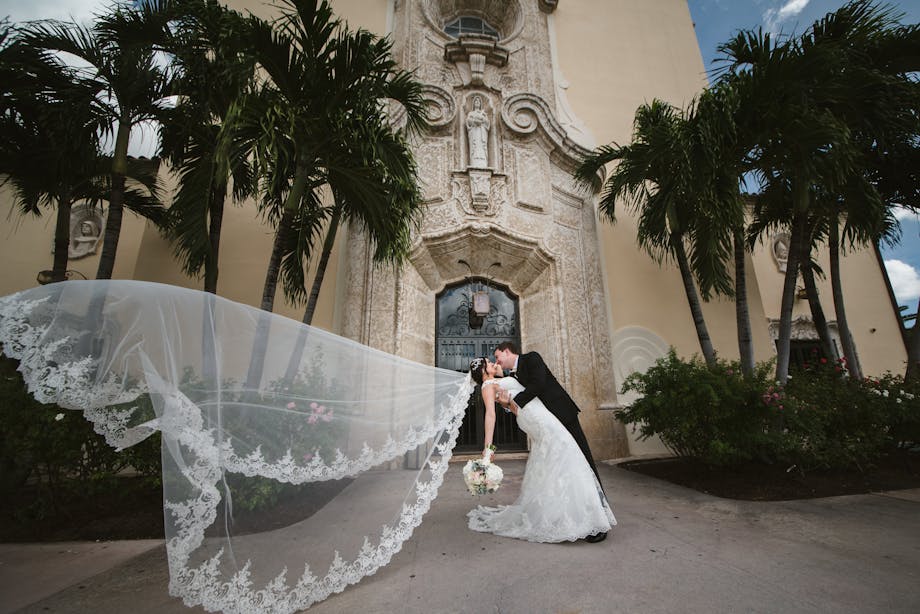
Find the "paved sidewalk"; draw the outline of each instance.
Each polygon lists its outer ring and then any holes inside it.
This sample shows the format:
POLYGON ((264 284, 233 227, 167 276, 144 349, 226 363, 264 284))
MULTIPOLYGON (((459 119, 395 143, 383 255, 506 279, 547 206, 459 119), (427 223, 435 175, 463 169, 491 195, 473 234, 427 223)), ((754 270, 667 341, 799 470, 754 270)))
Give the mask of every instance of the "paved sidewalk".
MULTIPOLYGON (((920 612, 920 490, 784 502, 742 502, 713 497, 608 465, 599 467, 619 524, 604 543, 535 544, 470 532, 464 515, 475 503, 462 487, 459 464, 452 464, 441 492, 421 526, 391 563, 374 575, 310 609, 310 613, 549 612, 709 613, 714 612, 920 612)), ((161 543, 109 542, 101 553, 90 550, 86 557, 112 558, 106 570, 77 561, 68 580, 59 574, 63 550, 79 548, 71 544, 0 546, 0 613, 28 604, 21 612, 116 613, 192 613, 168 593, 165 550, 161 543), (46 578, 56 569, 57 584, 51 587, 46 578), (132 545, 139 554, 127 561, 132 545)), ((508 485, 490 498, 500 504, 514 500, 525 462, 498 459, 506 473, 508 485)))

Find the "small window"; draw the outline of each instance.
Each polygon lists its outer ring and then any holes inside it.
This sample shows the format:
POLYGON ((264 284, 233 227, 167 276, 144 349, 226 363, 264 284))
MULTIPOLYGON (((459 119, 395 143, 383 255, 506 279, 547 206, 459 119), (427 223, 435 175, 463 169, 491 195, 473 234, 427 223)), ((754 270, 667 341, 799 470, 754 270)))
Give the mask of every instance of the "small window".
POLYGON ((444 30, 450 36, 457 38, 463 34, 467 34, 486 35, 498 39, 500 34, 481 18, 472 16, 459 16, 445 25, 444 30))

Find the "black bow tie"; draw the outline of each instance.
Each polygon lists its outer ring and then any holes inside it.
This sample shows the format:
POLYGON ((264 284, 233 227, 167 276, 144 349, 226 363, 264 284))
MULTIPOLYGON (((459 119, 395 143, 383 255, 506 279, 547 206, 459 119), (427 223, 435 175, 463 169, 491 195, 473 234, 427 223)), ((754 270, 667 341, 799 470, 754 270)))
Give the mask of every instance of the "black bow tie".
POLYGON ((509 372, 510 377, 517 379, 517 371, 515 370, 513 370, 509 372))

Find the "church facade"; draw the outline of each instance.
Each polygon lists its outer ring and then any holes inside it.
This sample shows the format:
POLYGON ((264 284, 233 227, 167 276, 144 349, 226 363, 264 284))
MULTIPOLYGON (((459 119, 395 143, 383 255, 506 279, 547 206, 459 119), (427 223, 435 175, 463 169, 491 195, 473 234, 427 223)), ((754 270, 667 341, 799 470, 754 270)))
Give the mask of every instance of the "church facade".
MULTIPOLYGON (((673 346, 684 357, 699 352, 695 332, 676 266, 658 264, 636 246, 636 221, 624 212, 615 226, 599 218, 596 208, 597 195, 573 182, 572 173, 580 158, 600 143, 629 141, 635 107, 656 97, 682 107, 706 85, 706 76, 685 0, 334 0, 333 9, 351 25, 391 36, 397 61, 422 81, 433 125, 413 142, 426 206, 408 261, 398 270, 373 265, 367 242, 356 227, 340 230, 314 324, 385 351, 428 364, 459 370, 502 340, 516 340, 525 351, 538 351, 582 409, 581 420, 597 459, 659 452, 658 443, 636 441, 632 432, 614 418, 613 409, 631 400, 617 390, 627 374, 646 368, 673 346)), ((848 315, 865 373, 902 372, 906 353, 890 290, 878 253, 868 250, 847 255, 843 263, 848 315)), ((228 208, 222 239, 220 294, 258 305, 272 234, 256 217, 254 204, 228 208)), ((788 236, 780 233, 766 238, 745 261, 756 358, 764 361, 774 355, 788 236)), ((126 217, 115 276, 200 287, 199 281, 183 276, 165 240, 141 222, 126 217)), ((10 266, 0 288, 3 294, 33 285, 35 272, 50 267, 50 248, 54 225, 49 219, 18 221, 0 248, 10 266)), ((737 358, 734 305, 724 298, 703 305, 716 350, 725 358, 737 358)), ((72 268, 91 278, 97 257, 91 238, 101 222, 83 210, 72 268)), ((794 339, 803 347, 816 337, 805 299, 796 300, 794 339)), ((272 8, 259 3, 236 0, 228 5, 268 16, 272 8)), ((819 286, 828 310, 832 312, 829 283, 819 286)), ((299 318, 299 310, 284 304, 277 311, 299 318)))

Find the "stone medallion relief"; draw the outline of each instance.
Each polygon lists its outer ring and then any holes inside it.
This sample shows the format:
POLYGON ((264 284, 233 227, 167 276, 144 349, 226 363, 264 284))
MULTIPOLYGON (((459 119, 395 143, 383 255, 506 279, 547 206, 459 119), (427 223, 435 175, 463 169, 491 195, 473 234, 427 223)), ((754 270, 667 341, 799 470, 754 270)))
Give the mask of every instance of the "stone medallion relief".
POLYGON ((95 254, 101 242, 104 230, 104 217, 101 209, 88 204, 75 205, 71 210, 70 221, 70 242, 68 250, 68 258, 74 260, 83 258, 95 254))
POLYGON ((483 276, 492 263, 502 263, 492 276, 519 297, 522 349, 540 352, 583 411, 581 420, 597 457, 608 458, 628 454, 625 432, 608 410, 617 404, 606 294, 601 269, 593 194, 573 182, 572 171, 585 150, 572 140, 556 118, 548 19, 552 4, 530 0, 406 0, 395 4, 394 49, 401 64, 424 78, 431 128, 414 144, 425 205, 409 260, 399 271, 373 266, 367 242, 358 228, 350 228, 346 246, 348 258, 341 333, 359 341, 431 365, 435 359, 435 297, 441 290, 472 275, 483 276))

